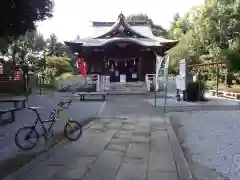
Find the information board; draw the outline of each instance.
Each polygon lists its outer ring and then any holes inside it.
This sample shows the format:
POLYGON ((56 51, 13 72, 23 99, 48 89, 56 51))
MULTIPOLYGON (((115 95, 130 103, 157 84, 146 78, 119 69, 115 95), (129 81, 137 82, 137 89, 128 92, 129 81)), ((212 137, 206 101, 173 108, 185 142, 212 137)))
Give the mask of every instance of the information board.
POLYGON ((121 83, 125 83, 126 81, 126 75, 124 74, 120 74, 120 81, 121 83))
POLYGON ((176 77, 176 88, 182 91, 186 90, 186 76, 178 75, 176 77))
POLYGON ((100 79, 101 85, 101 89, 104 89, 105 90, 110 88, 110 76, 100 76, 101 78, 100 79))

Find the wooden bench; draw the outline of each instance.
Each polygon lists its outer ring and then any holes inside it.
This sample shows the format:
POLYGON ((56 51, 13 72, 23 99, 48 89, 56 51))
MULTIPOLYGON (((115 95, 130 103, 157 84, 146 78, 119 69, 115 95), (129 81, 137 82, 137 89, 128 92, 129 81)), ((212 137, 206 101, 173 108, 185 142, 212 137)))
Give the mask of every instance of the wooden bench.
POLYGON ((16 108, 10 108, 8 109, 0 109, 0 123, 6 122, 10 122, 8 121, 13 122, 15 121, 15 112, 20 109, 16 108), (3 119, 3 115, 8 113, 9 113, 10 113, 10 118, 7 118, 3 119))
POLYGON ((18 97, 20 98, 6 98, 0 99, 0 104, 1 102, 4 103, 13 103, 14 104, 14 108, 22 109, 26 107, 26 104, 27 98, 22 98, 18 97), (22 103, 22 107, 17 106, 19 105, 17 104, 22 103))
POLYGON ((102 100, 105 100, 107 95, 107 92, 80 92, 76 94, 79 96, 80 96, 80 101, 87 99, 85 98, 87 95, 90 96, 97 96, 97 95, 102 97, 102 100))

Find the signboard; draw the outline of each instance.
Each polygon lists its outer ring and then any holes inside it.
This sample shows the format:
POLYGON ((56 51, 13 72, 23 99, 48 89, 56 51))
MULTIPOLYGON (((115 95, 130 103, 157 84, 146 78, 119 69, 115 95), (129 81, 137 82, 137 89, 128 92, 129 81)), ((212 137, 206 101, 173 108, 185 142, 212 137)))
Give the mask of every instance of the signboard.
POLYGON ((177 89, 179 89, 183 91, 184 90, 186 90, 186 71, 187 73, 186 66, 186 59, 181 59, 183 60, 180 60, 179 70, 179 74, 176 78, 176 81, 177 89))
POLYGON ((132 73, 132 77, 133 79, 137 78, 137 74, 136 73, 132 73))
POLYGON ((159 88, 159 80, 158 80, 160 72, 161 72, 160 69, 161 71, 161 66, 164 59, 165 58, 160 56, 156 53, 155 52, 156 58, 156 72, 154 80, 155 80, 155 90, 156 92, 159 88))
POLYGON ((169 60, 169 56, 167 56, 166 59, 164 70, 164 87, 168 86, 167 85, 168 79, 168 74, 169 60))
POLYGON ((124 74, 120 74, 120 81, 121 83, 125 83, 126 81, 126 75, 124 74))
POLYGON ((105 90, 110 88, 110 76, 99 76, 102 78, 100 80, 101 84, 101 88, 105 90))
POLYGON ((184 59, 180 60, 179 70, 179 74, 185 76, 186 76, 186 61, 187 60, 184 59))
POLYGON ((164 58, 159 56, 156 54, 156 76, 157 78, 161 67, 162 61, 163 63, 164 58))
POLYGON ((176 88, 182 91, 186 90, 186 76, 178 75, 176 77, 176 88))

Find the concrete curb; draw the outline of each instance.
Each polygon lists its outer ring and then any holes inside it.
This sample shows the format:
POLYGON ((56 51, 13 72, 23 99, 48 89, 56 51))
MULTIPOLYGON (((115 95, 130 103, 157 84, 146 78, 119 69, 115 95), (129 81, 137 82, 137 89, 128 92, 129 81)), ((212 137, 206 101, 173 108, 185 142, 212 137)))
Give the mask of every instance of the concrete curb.
MULTIPOLYGON (((56 150, 57 149, 62 147, 67 140, 65 138, 58 143, 56 144, 48 150, 43 152, 43 153, 38 156, 30 161, 30 162, 26 164, 21 167, 16 171, 7 176, 8 177, 3 178, 3 180, 14 180, 18 179, 19 174, 21 174, 23 172, 27 172, 31 170, 34 166, 42 162, 46 159, 48 158, 48 154, 50 154, 56 150)), ((85 131, 93 125, 96 121, 97 120, 94 120, 90 122, 83 127, 83 132, 85 131)))
POLYGON ((175 161, 177 168, 179 179, 180 180, 193 180, 193 177, 188 165, 187 161, 185 157, 182 149, 175 132, 174 131, 171 123, 170 118, 169 116, 165 116, 165 121, 167 124, 167 128, 169 139, 172 149, 175 161))

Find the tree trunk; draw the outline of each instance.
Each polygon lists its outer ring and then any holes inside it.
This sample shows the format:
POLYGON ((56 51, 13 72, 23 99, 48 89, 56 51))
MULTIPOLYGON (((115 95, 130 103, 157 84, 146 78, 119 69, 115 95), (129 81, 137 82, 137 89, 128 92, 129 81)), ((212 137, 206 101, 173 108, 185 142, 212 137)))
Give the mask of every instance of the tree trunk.
POLYGON ((13 81, 15 76, 16 62, 16 58, 15 60, 16 56, 16 51, 14 48, 12 55, 12 79, 13 81))

